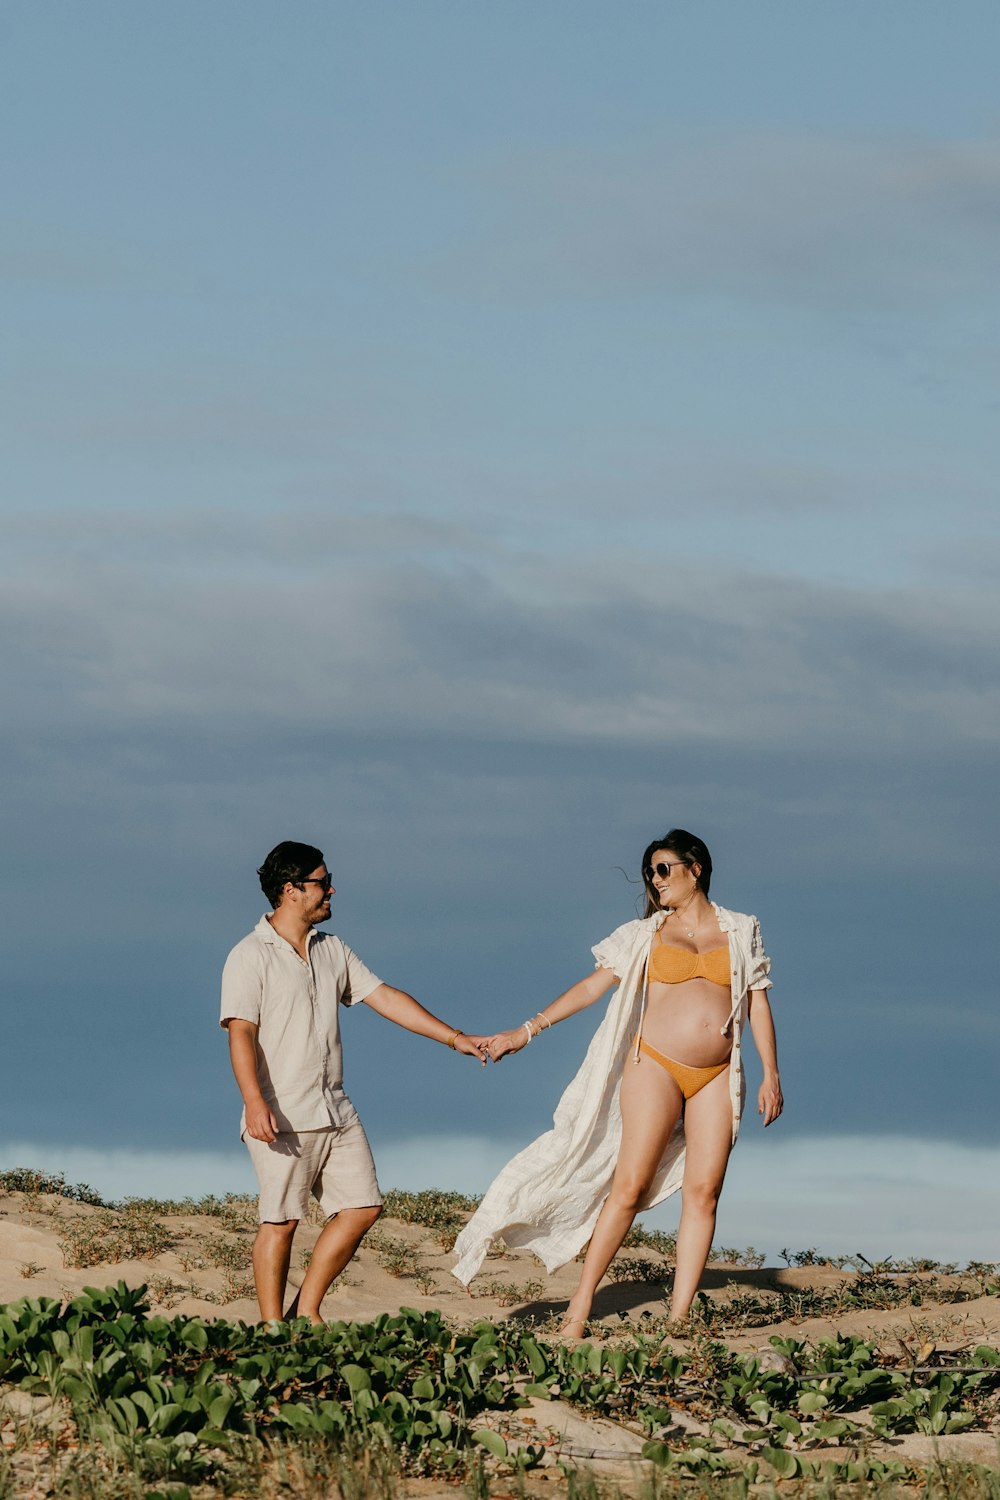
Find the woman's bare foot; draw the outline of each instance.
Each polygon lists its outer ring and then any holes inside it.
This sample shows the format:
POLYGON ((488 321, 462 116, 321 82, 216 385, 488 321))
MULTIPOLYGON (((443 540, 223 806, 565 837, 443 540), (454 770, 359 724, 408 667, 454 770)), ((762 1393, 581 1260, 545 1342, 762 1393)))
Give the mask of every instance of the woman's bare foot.
POLYGON ((697 1291, 694 1295, 686 1304, 672 1301, 670 1309, 670 1322, 679 1325, 690 1325, 697 1321, 701 1310, 707 1306, 707 1298, 703 1292, 697 1291))
POLYGON ((687 1339, 692 1337, 693 1331, 690 1318, 686 1316, 669 1318, 666 1322, 664 1330, 668 1337, 679 1339, 687 1339))
POLYGON ((560 1339, 572 1342, 581 1340, 585 1335, 590 1312, 590 1306, 589 1301, 584 1311, 580 1311, 580 1305, 574 1306, 575 1298, 569 1302, 559 1330, 560 1339))

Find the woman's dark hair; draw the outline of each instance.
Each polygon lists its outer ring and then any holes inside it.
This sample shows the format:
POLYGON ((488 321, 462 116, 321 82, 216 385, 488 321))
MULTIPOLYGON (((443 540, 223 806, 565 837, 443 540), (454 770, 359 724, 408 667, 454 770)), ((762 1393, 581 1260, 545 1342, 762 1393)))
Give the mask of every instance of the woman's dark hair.
POLYGON ((277 908, 286 882, 299 885, 305 876, 325 861, 322 851, 310 845, 292 841, 283 841, 270 852, 257 872, 262 890, 273 908, 277 908))
POLYGON ((708 849, 702 840, 684 829, 673 828, 664 836, 651 842, 643 855, 641 872, 646 895, 646 908, 643 917, 648 917, 662 910, 657 892, 652 883, 651 859, 656 850, 665 850, 677 855, 679 860, 688 866, 696 864, 700 866, 700 873, 697 879, 697 886, 707 898, 709 893, 712 871, 712 860, 708 849))

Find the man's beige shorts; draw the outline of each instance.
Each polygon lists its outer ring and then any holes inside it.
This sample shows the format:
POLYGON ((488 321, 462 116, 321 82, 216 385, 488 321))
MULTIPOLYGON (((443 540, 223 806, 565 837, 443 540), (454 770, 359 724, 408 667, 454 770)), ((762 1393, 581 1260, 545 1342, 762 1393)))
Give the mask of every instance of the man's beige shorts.
POLYGON ((382 1201, 370 1147, 360 1120, 339 1128, 332 1127, 309 1131, 279 1133, 271 1144, 245 1134, 244 1138, 260 1184, 259 1222, 282 1222, 306 1217, 310 1195, 316 1199, 326 1219, 345 1209, 379 1205, 382 1201))

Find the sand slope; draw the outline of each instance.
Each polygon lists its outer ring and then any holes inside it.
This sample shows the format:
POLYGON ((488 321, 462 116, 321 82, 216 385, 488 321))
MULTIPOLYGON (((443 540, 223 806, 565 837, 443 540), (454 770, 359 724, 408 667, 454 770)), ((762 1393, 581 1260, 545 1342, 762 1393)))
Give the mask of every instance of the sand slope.
MULTIPOLYGON (((256 1227, 250 1202, 235 1205, 223 1219, 205 1214, 147 1214, 165 1243, 153 1253, 81 1266, 66 1263, 114 1231, 115 1215, 49 1194, 0 1193, 0 1304, 28 1296, 71 1297, 86 1286, 147 1283, 156 1312, 255 1321, 257 1308, 249 1278, 249 1253, 256 1227)), ((429 1229, 383 1217, 323 1306, 327 1320, 363 1320, 407 1306, 422 1310, 436 1308, 453 1324, 466 1325, 477 1319, 529 1319, 547 1331, 576 1283, 574 1265, 549 1278, 531 1255, 517 1251, 490 1257, 468 1293, 448 1272, 453 1257, 429 1229)), ((987 1294, 954 1304, 946 1293, 962 1279, 923 1276, 921 1303, 887 1310, 849 1309, 835 1315, 790 1317, 766 1326, 741 1327, 738 1314, 716 1337, 738 1352, 766 1349, 772 1333, 812 1341, 838 1333, 873 1337, 900 1362, 949 1357, 983 1342, 1000 1348, 1000 1297, 987 1294)), ((642 1439, 606 1420, 597 1422, 556 1403, 538 1402, 514 1422, 503 1418, 513 1438, 555 1433, 568 1452, 617 1469, 635 1464, 642 1439)), ((773 1291, 829 1290, 850 1283, 853 1273, 820 1266, 751 1269, 713 1264, 703 1279, 707 1298, 724 1303, 773 1291)), ((665 1315, 664 1286, 627 1277, 602 1288, 594 1308, 593 1337, 613 1339, 665 1315)), ((914 1435, 877 1444, 876 1450, 921 1463, 944 1454, 998 1466, 999 1428, 932 1439, 914 1435)), ((293 1256, 293 1284, 302 1279, 301 1256, 317 1239, 319 1224, 302 1224, 293 1256)), ((621 1253, 632 1265, 667 1266, 660 1256, 645 1249, 621 1253)), ((141 1241, 144 1221, 140 1212, 137 1233, 141 1241)))

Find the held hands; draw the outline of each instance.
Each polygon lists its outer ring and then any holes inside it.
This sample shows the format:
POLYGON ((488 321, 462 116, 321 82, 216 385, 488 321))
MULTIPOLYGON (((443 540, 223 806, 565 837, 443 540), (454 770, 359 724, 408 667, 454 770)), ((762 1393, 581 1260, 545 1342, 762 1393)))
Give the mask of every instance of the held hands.
POLYGON ((488 1040, 488 1052, 493 1061, 497 1064, 506 1054, 520 1052, 527 1044, 526 1030, 522 1026, 514 1030, 498 1033, 488 1040))
POLYGON ((763 1121, 765 1128, 779 1117, 783 1110, 783 1096, 777 1074, 765 1076, 758 1093, 758 1114, 763 1116, 763 1121))
POLYGON ((475 1057, 485 1068, 489 1055, 489 1048, 493 1038, 484 1036, 459 1033, 454 1039, 454 1050, 463 1054, 475 1057))
MULTIPOLYGON (((521 1051, 529 1043, 528 1022, 519 1027, 507 1032, 496 1033, 492 1036, 467 1035, 458 1032, 449 1044, 457 1051, 479 1058, 484 1066, 488 1060, 499 1062, 506 1054, 521 1051)), ((539 1033, 532 1031, 532 1038, 539 1033)))
POLYGON ((461 1033, 455 1037, 453 1045, 455 1051, 474 1057, 485 1066, 488 1061, 498 1062, 509 1052, 520 1051, 528 1043, 523 1026, 513 1031, 496 1034, 492 1036, 468 1035, 461 1033))

